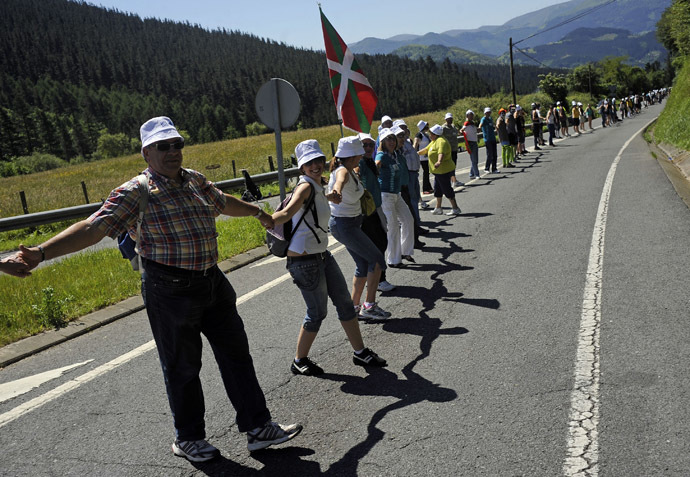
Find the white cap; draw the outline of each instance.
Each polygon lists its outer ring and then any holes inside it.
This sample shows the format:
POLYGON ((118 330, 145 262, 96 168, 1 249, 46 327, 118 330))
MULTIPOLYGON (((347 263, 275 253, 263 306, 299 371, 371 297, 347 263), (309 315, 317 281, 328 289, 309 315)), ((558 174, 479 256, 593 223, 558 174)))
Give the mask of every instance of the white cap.
POLYGON ((371 140, 372 142, 376 142, 375 141, 371 135, 366 133, 359 133, 358 136, 360 140, 361 141, 363 142, 365 140, 371 140))
POLYGON ((396 136, 399 134, 404 134, 405 132, 403 129, 398 126, 394 126, 391 130, 396 136))
POLYGON ((474 112, 470 109, 469 108, 466 112, 466 116, 469 116, 470 114, 474 115, 474 112))
POLYGON ((170 118, 163 116, 150 119, 143 124, 140 129, 140 134, 142 145, 142 149, 151 144, 156 142, 173 138, 178 138, 183 139, 181 135, 178 132, 170 118))
POLYGON ((313 160, 319 158, 323 158, 325 162, 325 156, 322 151, 317 141, 313 139, 309 139, 301 142, 296 146, 295 150, 295 154, 298 160, 298 168, 307 163, 313 160))
POLYGON ((575 106, 576 105, 576 101, 573 100, 572 102, 572 106, 575 106))
POLYGON ((521 111, 522 109, 522 108, 519 104, 517 105, 516 106, 516 111, 521 111))
POLYGON ((355 156, 364 155, 364 149, 361 140, 358 136, 350 136, 339 139, 338 146, 334 157, 343 158, 347 158, 355 156))
POLYGON ((490 107, 486 107, 484 110, 485 115, 486 113, 490 113, 492 111, 490 107))
POLYGON ((578 106, 582 106, 583 104, 580 102, 577 103, 578 106))
POLYGON ((390 116, 386 115, 384 115, 381 119, 381 123, 384 123, 388 121, 392 121, 392 118, 390 116))
POLYGON ((400 126, 407 126, 403 119, 398 119, 393 122, 393 127, 400 126))
POLYGON ((420 132, 421 131, 428 126, 428 123, 422 120, 420 120, 417 124, 417 126, 420 132))
POLYGON ((451 112, 447 112, 449 113, 446 113, 445 118, 446 119, 453 118, 453 116, 451 112))
POLYGON ((561 105, 561 103, 562 102, 558 101, 556 103, 557 106, 561 105))
POLYGON ((381 142, 387 138, 385 137, 391 136, 391 135, 395 136, 395 134, 392 129, 388 128, 383 128, 380 132, 378 138, 379 142, 381 142))
POLYGON ((430 132, 438 136, 442 136, 443 134, 443 127, 438 124, 437 124, 430 128, 430 132))

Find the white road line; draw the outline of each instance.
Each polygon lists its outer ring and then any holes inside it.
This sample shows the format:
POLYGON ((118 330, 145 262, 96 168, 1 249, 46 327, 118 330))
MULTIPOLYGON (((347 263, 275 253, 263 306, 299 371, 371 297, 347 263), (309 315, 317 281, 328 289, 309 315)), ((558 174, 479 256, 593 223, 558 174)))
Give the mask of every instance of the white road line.
POLYGON ((30 376, 6 383, 0 384, 0 403, 21 395, 26 393, 53 379, 60 377, 66 372, 77 367, 87 364, 94 360, 93 359, 82 362, 30 376))
MULTIPOLYGON (((155 342, 152 340, 135 349, 82 375, 63 384, 52 390, 0 415, 0 428, 24 415, 73 390, 138 357, 155 348, 155 342)), ((237 305, 242 304, 262 293, 267 291, 290 278, 289 272, 238 298, 237 305)), ((342 245, 332 250, 333 254, 338 252, 344 248, 342 245)))
POLYGON ((599 339, 601 312, 603 263, 606 222, 611 189, 616 170, 624 151, 633 139, 654 121, 650 121, 626 141, 618 153, 609 170, 600 200, 592 238, 584 291, 575 370, 575 382, 571 397, 571 405, 569 419, 569 432, 567 446, 567 454, 563 467, 563 474, 567 476, 598 476, 599 461, 598 448, 600 350, 599 339))

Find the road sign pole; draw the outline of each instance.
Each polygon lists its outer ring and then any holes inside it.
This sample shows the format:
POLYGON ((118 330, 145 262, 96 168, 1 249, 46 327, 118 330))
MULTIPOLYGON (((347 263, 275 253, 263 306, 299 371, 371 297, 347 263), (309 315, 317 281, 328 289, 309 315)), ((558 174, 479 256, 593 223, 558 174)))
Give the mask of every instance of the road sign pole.
POLYGON ((285 198, 286 194, 285 187, 285 182, 283 156, 282 147, 280 116, 280 105, 279 96, 278 79, 274 78, 271 81, 273 88, 273 117, 276 146, 276 156, 278 164, 278 171, 280 194, 281 203, 285 198))

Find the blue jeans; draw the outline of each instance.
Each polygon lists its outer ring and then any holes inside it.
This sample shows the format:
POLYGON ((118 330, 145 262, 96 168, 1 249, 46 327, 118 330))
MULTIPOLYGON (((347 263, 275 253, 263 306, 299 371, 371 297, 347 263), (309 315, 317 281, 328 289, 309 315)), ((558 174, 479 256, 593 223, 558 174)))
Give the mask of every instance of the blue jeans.
POLYGON ((471 164, 470 173, 468 174, 472 177, 479 177, 478 160, 479 160, 478 151, 478 146, 477 142, 468 141, 471 164))
POLYGON ((236 309, 236 293, 224 274, 216 266, 209 269, 206 276, 199 272, 192 272, 146 260, 142 277, 142 293, 152 331, 157 347, 178 440, 197 440, 205 438, 204 401, 199 374, 201 367, 202 346, 201 333, 205 335, 211 346, 228 396, 237 413, 236 420, 239 431, 244 432, 265 424, 271 417, 267 408, 264 395, 257 380, 243 323, 236 309))
POLYGON ((373 272, 375 268, 376 262, 380 264, 382 270, 386 269, 386 264, 384 256, 379 250, 374 243, 361 229, 363 218, 361 215, 357 217, 341 217, 331 216, 329 223, 330 230, 334 238, 344 245, 354 260, 356 266, 355 273, 355 277, 366 277, 368 273, 373 272))
POLYGON ((493 172, 497 171, 497 143, 494 141, 489 141, 485 143, 486 155, 486 161, 485 170, 493 172))
POLYGON ((345 279, 337 263, 329 251, 321 253, 298 257, 287 257, 286 267, 295 283, 300 290, 307 306, 307 311, 303 324, 303 328, 308 331, 317 332, 327 314, 328 298, 330 297, 336 308, 339 320, 348 321, 356 318, 354 307, 345 279))

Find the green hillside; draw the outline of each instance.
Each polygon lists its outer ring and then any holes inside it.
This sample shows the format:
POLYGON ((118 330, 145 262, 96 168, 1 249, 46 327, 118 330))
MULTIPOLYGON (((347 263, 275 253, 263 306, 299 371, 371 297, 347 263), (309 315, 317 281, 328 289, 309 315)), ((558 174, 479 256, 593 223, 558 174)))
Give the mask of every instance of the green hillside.
POLYGON ((500 63, 497 59, 491 56, 481 54, 457 47, 448 47, 440 45, 407 45, 394 50, 393 54, 414 60, 422 59, 428 56, 437 62, 442 62, 447 59, 454 63, 496 64, 500 63))

